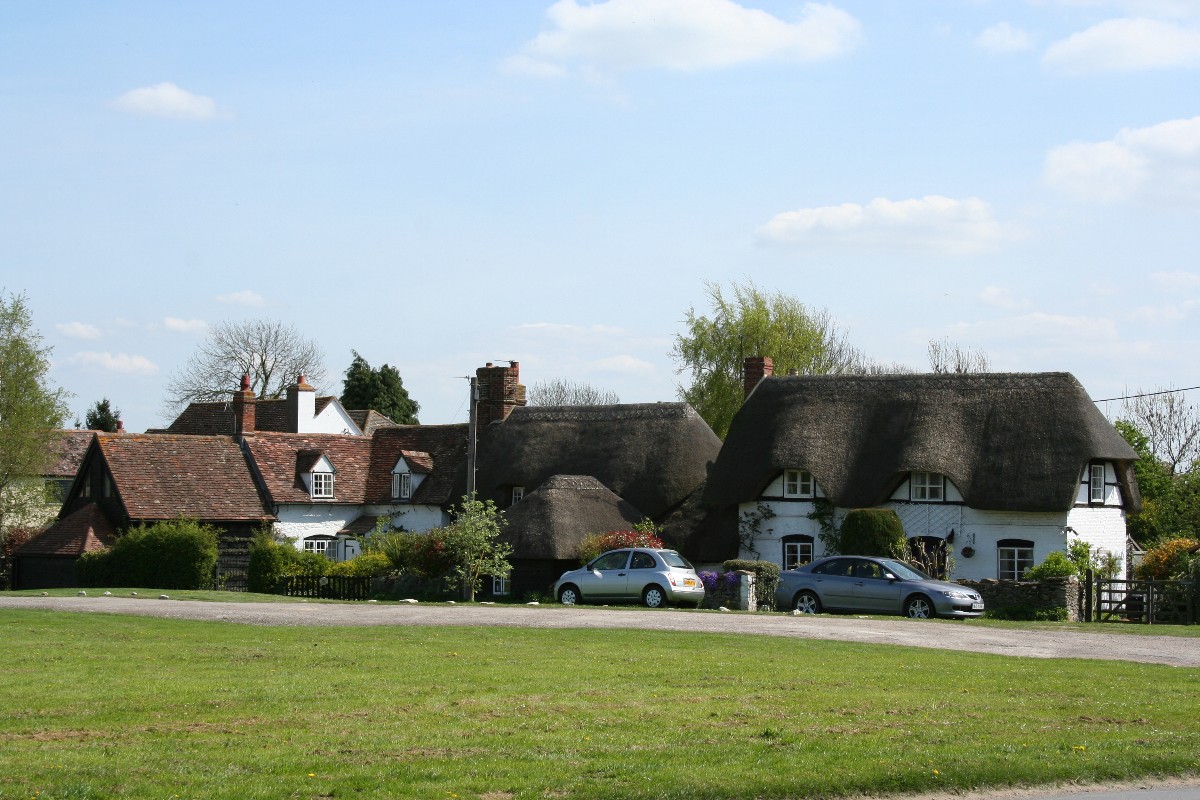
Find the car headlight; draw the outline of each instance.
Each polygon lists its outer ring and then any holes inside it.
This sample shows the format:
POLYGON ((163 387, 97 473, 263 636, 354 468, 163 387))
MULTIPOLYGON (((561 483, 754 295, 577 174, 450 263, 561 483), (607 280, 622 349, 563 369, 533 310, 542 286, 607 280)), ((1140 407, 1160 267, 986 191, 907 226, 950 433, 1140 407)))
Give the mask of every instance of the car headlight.
POLYGON ((942 590, 940 593, 949 598, 963 600, 971 600, 972 596, 966 592, 954 590, 942 590))

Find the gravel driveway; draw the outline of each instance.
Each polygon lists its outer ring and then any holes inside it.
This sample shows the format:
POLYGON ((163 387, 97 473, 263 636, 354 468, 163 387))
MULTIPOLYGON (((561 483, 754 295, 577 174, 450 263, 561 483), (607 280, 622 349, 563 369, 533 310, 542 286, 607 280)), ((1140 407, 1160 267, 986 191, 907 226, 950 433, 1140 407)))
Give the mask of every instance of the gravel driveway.
POLYGON ((358 626, 393 625, 555 628, 627 628, 716 633, 734 633, 861 642, 968 651, 1039 658, 1076 658, 1132 661, 1200 668, 1200 639, 1170 636, 997 629, 959 622, 865 619, 852 616, 818 616, 762 615, 625 608, 500 605, 271 603, 236 603, 93 596, 85 597, 0 597, 0 608, 40 608, 66 611, 110 613, 267 625, 358 626))

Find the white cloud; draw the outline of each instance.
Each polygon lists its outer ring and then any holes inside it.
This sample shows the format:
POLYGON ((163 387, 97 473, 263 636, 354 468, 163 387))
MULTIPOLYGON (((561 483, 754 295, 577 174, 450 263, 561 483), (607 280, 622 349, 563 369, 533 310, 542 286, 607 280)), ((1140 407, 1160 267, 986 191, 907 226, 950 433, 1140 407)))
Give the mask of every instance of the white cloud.
POLYGON ((591 368, 601 371, 643 375, 655 373, 656 369, 652 363, 626 354, 603 358, 595 361, 591 364, 591 368))
POLYGON ((264 298, 259 294, 251 290, 240 291, 219 295, 214 298, 218 301, 225 304, 236 305, 251 307, 262 307, 265 303, 264 298))
POLYGON ((879 248, 903 248, 930 251, 951 255, 969 255, 987 250, 1015 236, 1015 232, 993 219, 989 206, 977 197, 960 200, 939 196, 894 201, 878 197, 864 206, 855 203, 803 209, 778 214, 757 230, 760 240, 772 243, 814 246, 845 246, 879 248))
POLYGON ((578 63, 604 69, 659 68, 680 71, 711 69, 770 59, 812 61, 837 57, 856 47, 862 33, 856 18, 830 4, 805 3, 796 22, 787 22, 761 10, 746 8, 729 0, 614 0, 580 6, 575 0, 559 0, 545 12, 550 26, 525 46, 523 53, 505 60, 503 68, 527 74, 562 75, 565 64, 578 63))
POLYGON ((1000 22, 982 31, 976 39, 976 43, 986 51, 999 54, 1016 52, 1032 48, 1033 42, 1031 35, 1026 31, 1016 28, 1007 22, 1000 22))
POLYGON ((170 82, 164 82, 156 85, 134 89, 126 92, 115 99, 114 106, 121 110, 144 115, 190 120, 209 120, 219 116, 215 101, 209 97, 192 93, 170 82))
POLYGON ((987 305, 999 308, 1013 310, 1030 306, 1029 300, 1016 295, 1009 287, 989 286, 983 289, 979 296, 980 300, 987 305))
POLYGON ((208 326, 205 321, 197 319, 188 320, 171 317, 165 317, 163 321, 164 327, 171 331, 183 333, 198 333, 207 330, 208 326))
POLYGON ((84 367, 123 374, 135 374, 150 375, 158 372, 158 367, 144 356, 85 351, 74 355, 67 361, 84 367))
POLYGON ((1180 270, 1169 272, 1155 272, 1150 275, 1151 282, 1170 291, 1186 291, 1200 289, 1200 274, 1180 270))
POLYGON ((1145 18, 1123 18, 1107 20, 1051 45, 1043 55, 1043 65, 1066 74, 1087 74, 1101 72, 1122 72, 1179 67, 1200 66, 1200 30, 1158 20, 1145 18))
POLYGON ((1185 321, 1194 315, 1195 311, 1200 305, 1200 301, 1192 300, 1187 300, 1177 303, 1171 303, 1155 306, 1144 306, 1133 309, 1130 313, 1130 317, 1137 321, 1158 325, 1177 323, 1185 321))
POLYGON ((71 338, 86 339, 97 339, 102 335, 100 329, 93 325, 76 321, 68 323, 60 323, 55 326, 64 336, 71 338))
POLYGON ((1047 156, 1043 175, 1046 183, 1082 200, 1114 201, 1140 199, 1153 202, 1192 203, 1200 202, 1200 116, 1189 119, 1169 121, 1145 128, 1120 130, 1113 140, 1102 142, 1075 142, 1052 149, 1047 156))

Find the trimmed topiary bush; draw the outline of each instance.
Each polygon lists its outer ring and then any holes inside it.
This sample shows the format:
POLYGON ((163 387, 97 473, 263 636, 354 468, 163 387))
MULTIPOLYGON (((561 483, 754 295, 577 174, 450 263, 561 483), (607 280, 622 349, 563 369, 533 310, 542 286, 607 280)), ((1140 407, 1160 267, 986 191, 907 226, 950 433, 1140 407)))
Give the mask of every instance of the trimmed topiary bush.
POLYGON ((881 557, 894 557, 898 554, 905 552, 906 540, 903 526, 897 514, 891 509, 871 509, 855 509, 848 511, 840 527, 840 552, 846 554, 881 557))

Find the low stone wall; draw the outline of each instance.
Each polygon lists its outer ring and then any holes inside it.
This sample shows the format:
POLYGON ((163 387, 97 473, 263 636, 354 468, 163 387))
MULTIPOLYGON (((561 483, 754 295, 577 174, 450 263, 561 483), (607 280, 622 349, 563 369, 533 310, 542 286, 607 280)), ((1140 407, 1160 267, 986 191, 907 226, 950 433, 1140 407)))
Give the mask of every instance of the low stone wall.
POLYGON ((1066 607, 1069 621, 1080 621, 1082 591, 1080 581, 1074 577, 1064 578, 1053 578, 1042 581, 1021 581, 986 579, 978 581, 960 580, 956 582, 980 592, 988 611, 997 611, 1013 608, 1044 610, 1066 607))
POLYGON ((715 572, 703 571, 699 573, 707 591, 700 607, 711 609, 725 608, 731 610, 757 611, 756 582, 755 573, 749 571, 715 572))

